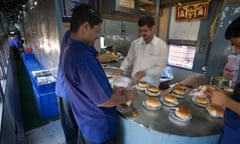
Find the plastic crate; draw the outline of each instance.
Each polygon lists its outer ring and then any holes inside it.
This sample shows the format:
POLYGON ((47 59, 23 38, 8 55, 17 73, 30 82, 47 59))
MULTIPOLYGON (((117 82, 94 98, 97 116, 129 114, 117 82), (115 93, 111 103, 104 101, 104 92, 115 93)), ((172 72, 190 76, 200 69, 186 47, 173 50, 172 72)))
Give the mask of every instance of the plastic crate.
POLYGON ((37 78, 40 78, 38 77, 33 77, 32 80, 34 84, 34 85, 39 93, 44 93, 55 92, 55 89, 56 81, 53 81, 45 84, 41 84, 37 82, 37 78))
POLYGON ((34 97, 36 104, 38 110, 40 115, 43 119, 47 119, 58 115, 58 109, 57 100, 55 92, 46 93, 44 94, 38 93, 38 92, 35 87, 33 87, 34 97))
POLYGON ((23 59, 26 60, 31 59, 35 59, 35 56, 33 52, 26 52, 28 53, 24 52, 22 54, 23 59))

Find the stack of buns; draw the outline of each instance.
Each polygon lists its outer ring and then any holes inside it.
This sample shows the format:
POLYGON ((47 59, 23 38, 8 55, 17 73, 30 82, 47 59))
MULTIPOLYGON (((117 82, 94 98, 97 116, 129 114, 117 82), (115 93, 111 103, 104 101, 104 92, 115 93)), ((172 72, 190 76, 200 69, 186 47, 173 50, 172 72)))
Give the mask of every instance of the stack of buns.
POLYGON ((158 94, 159 92, 159 88, 155 86, 149 86, 147 89, 150 94, 158 94))
POLYGON ((179 118, 183 120, 188 120, 191 116, 191 112, 189 107, 185 105, 180 105, 176 108, 175 113, 175 115, 179 118))
POLYGON ((217 105, 211 104, 210 104, 206 107, 208 108, 208 112, 213 116, 223 116, 224 112, 224 109, 221 107, 217 105))
POLYGON ((168 94, 164 95, 164 98, 163 98, 165 102, 175 105, 179 104, 178 103, 178 100, 177 99, 174 95, 170 94, 168 94))
POLYGON ((178 84, 174 86, 172 92, 174 94, 180 96, 184 96, 186 91, 186 86, 185 86, 181 84, 178 84))
POLYGON ((146 100, 146 106, 149 107, 155 108, 160 107, 160 102, 159 98, 153 97, 147 97, 146 100))
POLYGON ((149 85, 148 82, 144 81, 139 81, 138 83, 138 87, 143 89, 148 88, 149 85))

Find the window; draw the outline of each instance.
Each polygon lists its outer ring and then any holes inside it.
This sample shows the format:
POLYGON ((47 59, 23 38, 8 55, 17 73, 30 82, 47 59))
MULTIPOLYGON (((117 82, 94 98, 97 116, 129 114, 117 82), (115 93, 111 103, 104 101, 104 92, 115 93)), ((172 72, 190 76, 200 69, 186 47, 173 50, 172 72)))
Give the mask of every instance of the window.
POLYGON ((192 69, 193 67, 194 58, 196 49, 196 46, 184 44, 169 44, 169 49, 168 64, 174 66, 187 69, 192 69))

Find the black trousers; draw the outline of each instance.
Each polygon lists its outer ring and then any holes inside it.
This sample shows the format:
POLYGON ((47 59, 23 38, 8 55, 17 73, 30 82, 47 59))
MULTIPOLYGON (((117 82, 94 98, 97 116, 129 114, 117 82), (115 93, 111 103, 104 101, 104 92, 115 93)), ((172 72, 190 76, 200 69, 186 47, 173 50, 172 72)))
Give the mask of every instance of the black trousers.
POLYGON ((73 113, 69 102, 68 99, 63 98, 59 96, 58 97, 58 106, 60 119, 63 129, 65 137, 66 143, 67 144, 116 144, 115 139, 116 138, 113 138, 105 142, 99 143, 90 142, 86 139, 84 138, 82 134, 79 130, 78 126, 73 115, 73 113))
POLYGON ((59 96, 58 97, 58 107, 60 119, 64 133, 66 142, 66 144, 78 144, 78 135, 79 129, 72 112, 70 104, 68 100, 68 99, 63 98, 59 96))

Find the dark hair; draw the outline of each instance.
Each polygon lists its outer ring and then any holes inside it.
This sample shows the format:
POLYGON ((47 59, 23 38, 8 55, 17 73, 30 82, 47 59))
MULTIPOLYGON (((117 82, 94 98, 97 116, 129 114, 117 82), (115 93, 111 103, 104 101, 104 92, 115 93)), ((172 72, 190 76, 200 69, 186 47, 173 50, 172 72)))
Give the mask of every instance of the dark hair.
POLYGON ((225 32, 225 38, 228 40, 232 38, 240 37, 240 17, 237 18, 230 24, 225 32))
POLYGON ((147 27, 151 27, 156 24, 155 23, 155 22, 153 17, 151 16, 141 16, 138 21, 138 26, 141 27, 145 25, 149 26, 147 27))
POLYGON ((80 25, 84 23, 84 22, 88 22, 91 28, 95 27, 94 26, 99 24, 102 23, 102 19, 100 15, 100 13, 90 6, 86 4, 81 4, 79 5, 75 7, 74 7, 71 19, 71 27, 70 25, 71 32, 77 32, 78 29, 80 25))

